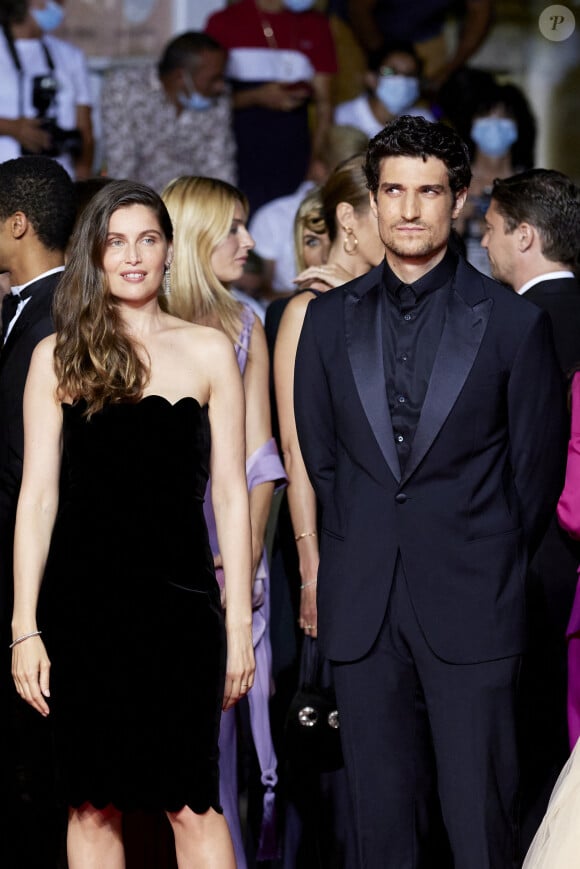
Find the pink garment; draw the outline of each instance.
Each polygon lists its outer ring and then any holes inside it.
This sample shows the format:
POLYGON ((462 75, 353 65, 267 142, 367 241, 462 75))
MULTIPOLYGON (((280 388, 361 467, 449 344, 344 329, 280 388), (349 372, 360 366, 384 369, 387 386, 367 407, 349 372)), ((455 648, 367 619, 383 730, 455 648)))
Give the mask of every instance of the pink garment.
MULTIPOLYGON (((580 371, 574 374, 571 391, 572 407, 571 430, 568 449, 565 484, 557 506, 557 515, 560 525, 575 539, 580 540, 580 371)), ((568 686, 567 709, 570 746, 574 747, 580 735, 580 580, 579 580, 566 633, 568 641, 568 686)))

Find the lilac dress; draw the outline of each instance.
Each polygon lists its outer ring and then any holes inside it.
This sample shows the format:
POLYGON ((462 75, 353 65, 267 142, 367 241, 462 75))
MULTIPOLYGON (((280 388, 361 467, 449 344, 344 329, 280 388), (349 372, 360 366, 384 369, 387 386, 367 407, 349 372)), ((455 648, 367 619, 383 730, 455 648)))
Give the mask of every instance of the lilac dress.
MULTIPOLYGON (((274 804, 274 789, 277 782, 277 761, 272 741, 269 717, 269 700, 271 692, 271 649, 269 633, 270 600, 268 567, 264 552, 257 571, 253 592, 253 640, 256 663, 255 681, 248 697, 252 733, 261 771, 261 780, 265 789, 262 828, 257 859, 273 859, 276 855, 274 804)), ((219 740, 220 798, 233 840, 238 869, 246 869, 247 865, 241 830, 238 805, 236 725, 235 708, 222 713, 219 740)), ((254 452, 246 461, 246 472, 249 491, 261 483, 273 481, 278 485, 284 484, 286 476, 274 439, 272 438, 254 452)), ((245 370, 255 316, 250 307, 243 304, 241 315, 242 329, 235 347, 238 364, 242 375, 245 370)), ((219 552, 215 519, 211 498, 211 480, 206 491, 204 510, 211 548, 214 554, 219 552)), ((217 569, 218 582, 223 583, 223 571, 217 569)))

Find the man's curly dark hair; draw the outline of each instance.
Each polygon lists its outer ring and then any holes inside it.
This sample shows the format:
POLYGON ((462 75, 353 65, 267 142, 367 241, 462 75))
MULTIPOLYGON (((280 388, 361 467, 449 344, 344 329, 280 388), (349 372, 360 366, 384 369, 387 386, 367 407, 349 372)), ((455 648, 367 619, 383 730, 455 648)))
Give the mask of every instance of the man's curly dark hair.
POLYGON ((455 131, 445 124, 429 122, 422 117, 403 115, 386 125, 369 143, 364 168, 368 188, 375 197, 378 191, 381 161, 385 158, 398 156, 422 158, 425 162, 429 157, 434 157, 442 161, 447 168, 450 186, 454 200, 460 191, 469 186, 471 178, 470 160, 467 146, 455 131))
POLYGON ((0 163, 0 221, 5 221, 13 214, 19 211, 25 214, 41 243, 49 250, 65 251, 75 220, 76 211, 74 185, 67 172, 53 159, 43 156, 25 156, 0 163))

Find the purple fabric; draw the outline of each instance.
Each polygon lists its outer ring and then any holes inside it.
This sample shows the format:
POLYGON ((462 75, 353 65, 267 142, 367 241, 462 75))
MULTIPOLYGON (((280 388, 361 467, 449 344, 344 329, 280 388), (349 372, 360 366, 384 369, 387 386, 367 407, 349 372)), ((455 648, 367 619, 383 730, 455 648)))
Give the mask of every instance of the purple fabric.
MULTIPOLYGON (((265 789, 262 825, 258 858, 262 860, 273 859, 277 856, 274 790, 277 783, 277 760, 272 741, 269 717, 269 700, 271 693, 272 654, 268 627, 270 614, 269 574, 264 552, 256 574, 253 592, 253 636, 256 670, 254 685, 248 695, 251 729, 261 772, 261 780, 265 789)), ((232 837, 238 869, 246 869, 247 865, 243 844, 238 807, 236 728, 235 708, 222 713, 219 742, 220 758, 220 798, 232 837)), ((273 481, 277 487, 285 483, 286 477, 273 437, 256 450, 246 461, 248 492, 261 483, 273 481)), ((235 346, 236 354, 241 373, 245 370, 255 315, 247 305, 242 307, 242 330, 235 346)), ((219 548, 215 519, 212 505, 210 480, 205 494, 204 511, 212 552, 217 555, 219 548)), ((223 571, 216 570, 218 581, 223 585, 223 571)))
MULTIPOLYGON (((565 482, 563 491, 558 502, 557 513, 559 523, 574 539, 580 539, 580 371, 574 375, 571 388, 572 402, 571 434, 569 439, 565 482)), ((566 633, 568 641, 568 678, 567 709, 570 746, 572 750, 580 736, 580 580, 579 580, 566 633)))
POLYGON ((574 539, 580 539, 580 371, 574 374, 571 390, 572 416, 571 421, 571 432, 568 447, 567 463, 564 488, 558 502, 557 515, 560 524, 574 539))
POLYGON ((569 621, 566 632, 568 642, 567 655, 568 660, 567 705, 567 713, 570 748, 573 749, 580 735, 580 578, 576 588, 575 596, 569 621))

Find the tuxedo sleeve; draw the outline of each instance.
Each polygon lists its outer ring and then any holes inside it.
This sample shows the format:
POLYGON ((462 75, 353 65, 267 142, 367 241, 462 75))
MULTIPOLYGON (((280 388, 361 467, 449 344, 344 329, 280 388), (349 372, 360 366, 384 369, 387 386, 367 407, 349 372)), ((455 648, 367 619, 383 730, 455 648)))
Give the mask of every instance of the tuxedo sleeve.
POLYGON ((308 306, 298 346, 295 366, 294 387, 294 409, 299 441, 306 468, 318 498, 324 508, 333 494, 336 452, 336 438, 333 405, 326 373, 319 351, 316 328, 313 317, 315 302, 311 302, 308 306))
POLYGON ((508 390, 508 404, 511 462, 520 504, 522 521, 531 557, 539 544, 554 513, 564 478, 568 426, 564 382, 555 352, 551 325, 548 315, 541 311, 522 340, 510 376, 508 390))

